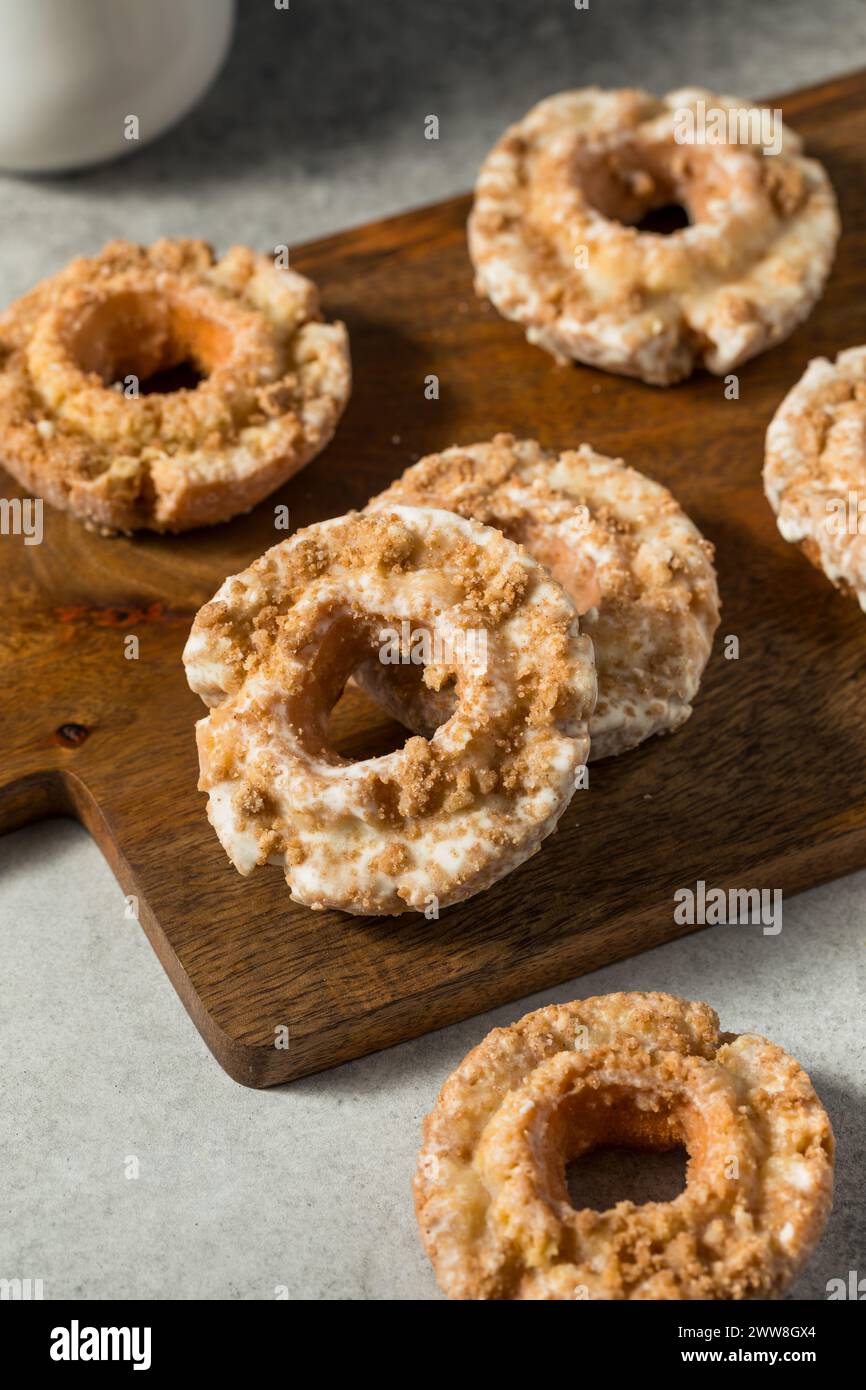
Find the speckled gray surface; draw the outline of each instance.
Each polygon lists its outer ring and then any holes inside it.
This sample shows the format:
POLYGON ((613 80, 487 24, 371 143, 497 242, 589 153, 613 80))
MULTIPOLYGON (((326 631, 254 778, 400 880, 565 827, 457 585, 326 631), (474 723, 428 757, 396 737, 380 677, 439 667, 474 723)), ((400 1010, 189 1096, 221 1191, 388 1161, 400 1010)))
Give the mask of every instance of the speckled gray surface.
MULTIPOLYGON (((866 1270, 866 1128, 862 1002, 866 971, 866 874, 788 902, 781 936, 765 937, 751 927, 718 927, 423 1039, 274 1092, 249 1092, 230 1081, 210 1058, 139 928, 124 918, 121 893, 93 844, 77 826, 54 822, 0 840, 0 1042, 4 1072, 0 1108, 0 1277, 42 1278, 46 1297, 271 1298, 282 1288, 293 1298, 430 1298, 438 1295, 416 1237, 409 1189, 419 1125, 445 1075, 488 1028, 545 1002, 618 988, 663 989, 712 1002, 728 1030, 762 1032, 789 1048, 809 1070, 833 1118, 839 1143, 837 1199, 826 1237, 793 1294, 823 1299, 828 1279, 866 1270)), ((287 13, 248 0, 229 64, 198 110, 173 133, 125 162, 54 181, 1 180, 0 295, 4 301, 68 258, 115 235, 207 234, 214 242, 289 243, 463 189, 497 130, 542 95, 567 85, 631 82, 658 90, 692 81, 751 95, 807 83, 866 63, 866 9, 861 0, 717 0, 711 7, 680 0, 590 0, 590 11, 576 11, 569 0, 441 0, 429 5, 348 0, 293 0, 287 13), (423 141, 423 118, 440 116, 440 142, 423 141)))

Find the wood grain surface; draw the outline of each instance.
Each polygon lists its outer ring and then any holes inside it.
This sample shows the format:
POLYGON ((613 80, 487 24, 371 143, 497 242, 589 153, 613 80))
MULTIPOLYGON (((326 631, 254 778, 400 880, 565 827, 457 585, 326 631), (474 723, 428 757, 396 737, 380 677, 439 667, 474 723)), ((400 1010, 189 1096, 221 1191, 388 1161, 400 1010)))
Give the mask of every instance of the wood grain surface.
MULTIPOLYGON (((714 886, 783 888, 786 895, 866 864, 866 745, 860 724, 866 701, 866 622, 778 533, 760 485, 763 433, 773 411, 810 357, 866 341, 866 73, 781 99, 785 116, 826 164, 840 197, 844 234, 826 295, 806 324, 785 344, 739 369, 740 399, 726 400, 722 380, 705 375, 666 391, 582 367, 561 368, 474 296, 464 232, 469 200, 460 198, 322 240, 294 252, 293 265, 318 280, 328 316, 346 319, 351 335, 356 387, 344 421, 326 453, 251 514, 223 526, 177 538, 101 539, 46 505, 43 544, 27 546, 20 535, 0 536, 3 612, 0 630, 0 830, 55 814, 77 816, 97 839, 204 1040, 232 1077, 251 1086, 269 1086, 404 1040, 690 931, 673 921, 673 893, 702 879, 714 886), (314 912, 291 902, 279 868, 264 868, 245 881, 231 867, 206 821, 192 727, 204 708, 187 687, 179 657, 194 613, 223 580, 285 535, 274 530, 274 504, 289 504, 293 529, 358 506, 423 453, 488 437, 500 429, 537 437, 549 448, 588 442, 668 484, 716 548, 724 617, 694 716, 680 733, 592 767, 589 790, 577 793, 558 830, 529 863, 485 894, 430 921, 418 916, 375 920, 314 912), (431 372, 441 379, 440 400, 425 400, 424 381, 431 372), (739 637, 739 660, 724 659, 723 637, 739 637), (139 659, 124 656, 126 635, 139 637, 139 659), (279 1028, 288 1028, 288 1048, 274 1046, 279 1028)), ((335 745, 354 758, 399 745, 405 735, 357 692, 347 692, 333 715, 335 745)), ((718 928, 719 970, 735 945, 741 927, 718 928)), ((0 473, 0 497, 21 496, 16 484, 0 473)), ((111 996, 94 960, 91 987, 111 996)))

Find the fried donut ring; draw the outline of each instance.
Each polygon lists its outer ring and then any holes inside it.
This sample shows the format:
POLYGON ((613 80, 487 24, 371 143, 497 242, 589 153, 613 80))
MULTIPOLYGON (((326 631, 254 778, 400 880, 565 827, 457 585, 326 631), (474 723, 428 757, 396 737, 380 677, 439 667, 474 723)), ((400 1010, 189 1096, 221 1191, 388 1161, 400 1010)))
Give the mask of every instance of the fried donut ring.
POLYGON ((328 443, 348 399, 352 382, 345 325, 321 323, 317 290, 309 280, 239 246, 217 261, 205 241, 161 239, 149 248, 113 240, 94 258, 79 258, 11 305, 0 319, 0 461, 24 486, 104 532, 148 529, 175 532, 225 520, 248 509, 288 479, 328 443), (111 385, 131 375, 141 381, 190 361, 205 377, 192 389, 128 396, 111 385))
POLYGON ((839 589, 856 598, 866 612, 866 346, 840 351, 834 364, 825 358, 812 359, 800 381, 790 390, 778 408, 767 432, 763 476, 766 495, 777 517, 779 531, 786 540, 799 545, 811 562, 839 589))
POLYGON ((202 789, 209 793, 208 815, 231 861, 243 875, 268 860, 282 862, 293 899, 315 908, 334 907, 352 913, 396 914, 459 902, 495 882, 534 853, 567 807, 588 749, 587 721, 596 695, 591 642, 578 633, 578 618, 570 601, 535 560, 492 529, 434 509, 396 507, 386 514, 346 516, 312 526, 271 549, 240 575, 230 578, 196 617, 184 654, 189 684, 214 710, 197 725, 202 789), (394 753, 350 764, 327 744, 328 715, 357 664, 405 621, 430 635, 436 678, 456 680, 455 713, 430 741, 414 737, 394 753), (486 663, 468 660, 467 634, 481 627, 486 634, 486 663))
MULTIPOLYGON (((544 564, 571 597, 594 646, 599 688, 598 702, 590 722, 591 758, 597 759, 626 751, 654 734, 676 730, 689 718, 719 618, 719 601, 711 548, 665 488, 619 461, 595 453, 588 445, 557 455, 544 451, 535 440, 518 441, 505 433, 487 442, 424 457, 368 506, 388 508, 394 504, 442 506, 497 528, 544 564)), ((424 683, 418 666, 385 666, 369 659, 354 678, 390 713, 413 730, 427 735, 448 717, 454 698, 447 689, 432 690, 424 683)))
POLYGON ((831 1207, 834 1144, 831 1126, 807 1076, 792 1057, 760 1036, 720 1034, 713 1009, 660 993, 616 993, 537 1010, 509 1027, 494 1029, 446 1081, 425 1126, 414 1189, 419 1228, 442 1290, 455 1299, 754 1299, 778 1295, 789 1285, 816 1245, 831 1207), (659 1151, 683 1144, 689 1155, 686 1189, 672 1202, 620 1202, 604 1212, 571 1206, 566 1183, 566 1164, 597 1147, 623 1145, 659 1151))
POLYGON ((500 138, 481 169, 468 230, 478 294, 488 297, 504 316, 525 325, 527 338, 562 361, 572 359, 664 386, 688 377, 698 363, 721 375, 788 336, 820 297, 833 257, 840 227, 834 191, 821 164, 801 156, 801 139, 779 122, 782 150, 765 156, 763 144, 713 144, 690 141, 682 119, 702 102, 709 108, 743 113, 743 102, 699 89, 682 89, 659 99, 637 90, 604 91, 594 87, 559 94, 541 102, 500 138), (672 202, 684 205, 692 224, 667 236, 636 229, 646 213, 672 202))

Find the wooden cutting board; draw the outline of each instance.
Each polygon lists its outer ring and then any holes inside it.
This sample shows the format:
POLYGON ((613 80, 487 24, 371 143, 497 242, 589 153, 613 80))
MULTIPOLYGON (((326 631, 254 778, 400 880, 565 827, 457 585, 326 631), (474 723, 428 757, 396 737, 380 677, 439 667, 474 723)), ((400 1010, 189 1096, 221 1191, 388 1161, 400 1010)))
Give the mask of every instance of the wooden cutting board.
MULTIPOLYGON (((673 893, 702 879, 711 886, 780 888, 789 894, 866 864, 866 620, 779 537, 760 483, 763 433, 774 408, 810 359, 866 340, 866 73, 783 98, 784 115, 826 164, 840 196, 844 233, 826 295, 806 324, 787 343, 739 369, 740 399, 726 400, 722 380, 705 375, 666 391, 581 367, 561 368, 474 296, 464 232, 469 200, 460 198, 299 247, 292 263, 320 283, 327 316, 345 319, 351 335, 356 387, 344 421, 326 453, 252 514, 217 528, 177 538, 100 539, 46 506, 43 544, 27 546, 20 535, 0 536, 3 613, 0 635, 0 830, 59 813, 79 817, 100 844, 181 998, 214 1055, 234 1079, 259 1088, 288 1080, 409 1038, 678 936, 673 893), (180 656, 193 614, 223 580, 275 542, 274 503, 288 503, 293 528, 360 506, 422 453, 489 437, 500 429, 537 437, 549 448, 589 442, 669 485, 716 548, 724 617, 694 716, 681 733, 591 768, 590 790, 580 792, 539 855, 491 890, 430 922, 418 916, 369 920, 293 905, 278 868, 264 868, 245 881, 230 866, 205 818, 192 727, 204 708, 186 686, 180 656), (739 638, 739 659, 724 659, 723 638, 739 638), (425 399, 425 377, 440 379, 440 399, 425 399), (127 635, 139 637, 138 660, 124 655, 127 635)), ((355 757, 398 746, 405 735, 358 693, 349 691, 334 713, 335 744, 355 757)), ((720 971, 735 944, 739 927, 723 929, 718 941, 720 971)), ((22 495, 0 472, 0 497, 22 495)), ((111 993, 94 962, 92 989, 111 993)))

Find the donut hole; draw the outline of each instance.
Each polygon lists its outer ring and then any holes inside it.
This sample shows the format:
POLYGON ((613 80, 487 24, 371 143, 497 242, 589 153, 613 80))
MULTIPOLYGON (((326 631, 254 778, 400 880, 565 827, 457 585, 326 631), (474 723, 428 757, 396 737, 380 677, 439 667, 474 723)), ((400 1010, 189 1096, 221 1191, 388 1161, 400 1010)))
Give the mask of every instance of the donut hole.
MULTIPOLYGON (((351 614, 337 614, 319 635, 316 648, 310 659, 307 692, 289 713, 292 723, 302 731, 302 738, 308 749, 315 756, 350 762, 356 762, 387 755, 404 747, 408 737, 406 727, 390 716, 357 685, 349 683, 349 677, 363 666, 379 667, 383 630, 391 625, 372 616, 362 620, 351 614)), ((399 680, 401 676, 419 683, 423 667, 415 663, 390 665, 385 668, 399 680)), ((414 633, 423 625, 409 624, 414 633)))
POLYGON ((653 235, 672 235, 705 218, 711 200, 725 197, 729 191, 727 179, 716 163, 707 158, 707 147, 685 147, 660 142, 656 144, 623 144, 614 149, 592 146, 579 148, 573 159, 572 177, 580 187, 586 201, 607 220, 653 235))
POLYGON ((629 1200, 637 1204, 674 1201, 685 1189, 688 1154, 681 1100, 672 1096, 651 1094, 622 1085, 569 1093, 550 1117, 547 1137, 552 1183, 576 1209, 608 1210, 621 1200, 629 1200))
POLYGON ((150 295, 127 290, 92 303, 85 313, 78 315, 67 337, 67 347, 74 362, 83 372, 97 375, 105 386, 126 383, 129 377, 136 377, 141 395, 193 389, 230 355, 232 345, 228 328, 190 307, 150 295))
POLYGON ((172 367, 158 371, 140 381, 140 395, 165 395, 184 390, 194 390, 206 378, 206 374, 200 371, 194 362, 188 359, 172 367))
POLYGON ((566 1184, 571 1205, 577 1210, 588 1208, 601 1212, 624 1200, 640 1205, 650 1202, 672 1202, 686 1189, 687 1152, 681 1144, 668 1151, 604 1146, 570 1162, 566 1168, 566 1184))
POLYGON ((555 529, 527 517, 521 526, 512 528, 511 538, 524 545, 530 552, 553 576, 571 598, 581 616, 602 602, 602 591, 599 571, 591 550, 582 550, 562 539, 555 529))
POLYGON ((635 225, 638 231, 658 235, 670 235, 691 225, 691 219, 687 210, 680 203, 667 203, 662 206, 649 210, 635 225))
POLYGON ((404 726, 383 713, 380 707, 357 685, 347 685, 330 712, 327 733, 328 746, 341 758, 350 763, 388 755, 402 748, 407 740, 407 732, 404 726))

